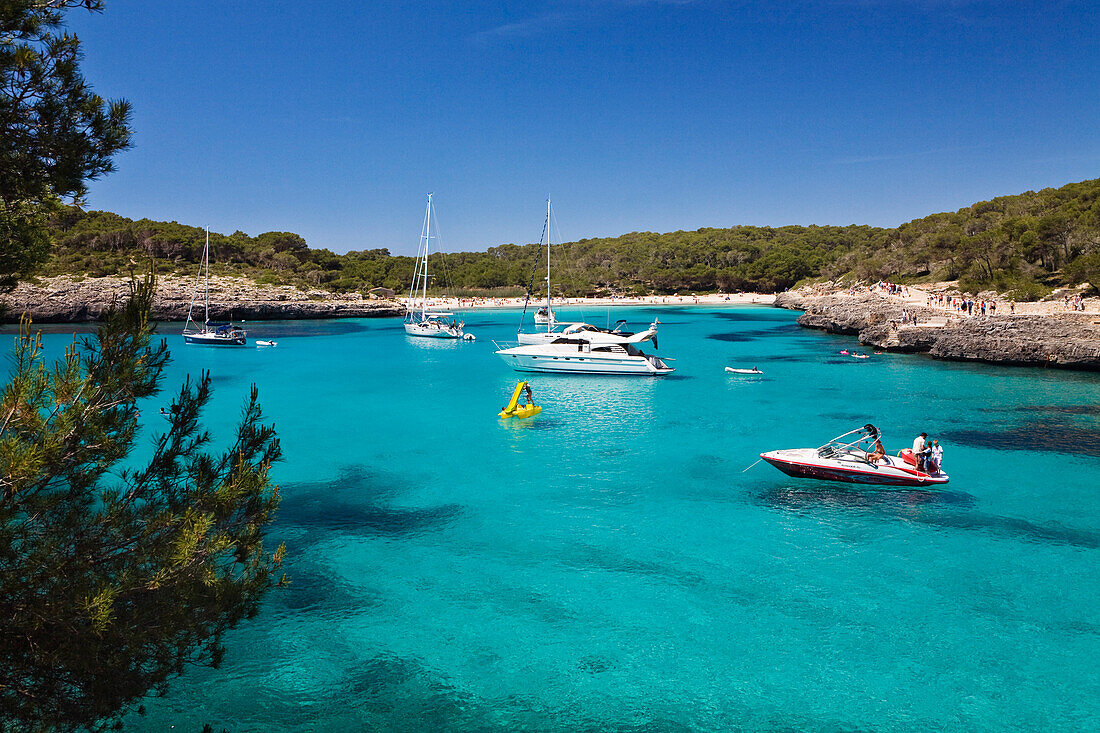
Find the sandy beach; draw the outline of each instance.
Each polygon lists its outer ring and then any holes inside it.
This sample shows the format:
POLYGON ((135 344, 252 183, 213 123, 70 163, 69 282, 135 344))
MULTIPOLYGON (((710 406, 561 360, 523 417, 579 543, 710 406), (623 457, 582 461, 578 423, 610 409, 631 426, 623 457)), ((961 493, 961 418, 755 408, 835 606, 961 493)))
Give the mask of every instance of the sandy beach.
MULTIPOLYGON (((712 306, 753 304, 772 305, 776 294, 744 293, 718 294, 654 296, 627 296, 603 298, 555 298, 552 302, 553 307, 601 308, 623 306, 675 306, 708 305, 712 306)), ((522 296, 515 298, 429 298, 429 307, 464 309, 518 308, 523 308, 526 301, 522 296)), ((527 305, 531 308, 537 308, 541 305, 545 304, 545 300, 532 300, 527 305)), ((398 301, 405 305, 410 298, 401 297, 398 301)))

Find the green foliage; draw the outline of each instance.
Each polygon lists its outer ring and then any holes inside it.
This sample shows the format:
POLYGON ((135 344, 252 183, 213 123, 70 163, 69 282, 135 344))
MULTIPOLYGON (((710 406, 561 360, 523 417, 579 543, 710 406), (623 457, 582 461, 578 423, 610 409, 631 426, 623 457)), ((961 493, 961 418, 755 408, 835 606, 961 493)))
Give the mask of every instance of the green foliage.
POLYGON ((6 200, 0 197, 0 287, 11 287, 34 272, 40 264, 46 261, 50 253, 50 239, 47 227, 49 214, 56 208, 56 200, 48 198, 36 203, 25 200, 6 200))
POLYGON ((24 276, 45 259, 43 223, 47 210, 59 198, 79 199, 85 192, 87 182, 113 170, 112 156, 130 145, 129 106, 125 101, 107 102, 94 94, 80 74, 81 55, 78 38, 62 32, 62 12, 70 7, 101 11, 101 0, 5 0, 0 7, 0 211, 0 276, 24 276))
MULTIPOLYGON (((978 203, 957 212, 936 214, 888 230, 864 226, 829 227, 815 226, 707 228, 666 233, 634 232, 612 238, 586 239, 554 246, 554 285, 556 295, 593 295, 597 293, 662 293, 752 290, 779 291, 813 278, 908 281, 962 279, 967 289, 1018 289, 1029 297, 1042 297, 1046 282, 1086 281, 1089 259, 1076 261, 1100 250, 1100 179, 978 203)), ((264 283, 281 283, 340 292, 364 292, 376 286, 407 293, 413 270, 413 259, 376 248, 337 255, 326 249, 310 249, 299 235, 270 231, 253 238, 239 231, 229 235, 210 233, 214 273, 244 275, 264 283)), ((51 273, 101 275, 125 272, 133 263, 155 258, 174 273, 192 275, 202 251, 204 230, 171 222, 135 221, 105 212, 85 212, 71 206, 55 214, 52 227, 53 255, 46 269, 51 273)), ((544 297, 545 250, 534 244, 504 244, 483 251, 433 255, 431 269, 451 294, 520 294, 533 284, 533 296, 544 297)))
POLYGON ((261 596, 272 586, 284 549, 266 552, 262 539, 279 501, 267 471, 280 452, 272 427, 264 425, 253 387, 232 447, 217 456, 204 451, 210 436, 199 428, 199 413, 210 397, 210 375, 183 384, 171 404, 163 432, 154 435, 153 456, 141 467, 121 470, 139 433, 134 403, 157 394, 168 355, 165 342, 153 343, 154 329, 147 319, 155 285, 150 278, 133 286, 131 297, 107 314, 95 337, 76 343, 53 365, 44 360, 40 340, 24 321, 14 354, 12 376, 0 399, 0 624, 0 732, 109 726, 124 708, 151 691, 164 691, 168 680, 191 662, 218 666, 225 631, 256 613, 261 596))
POLYGON ((1087 283, 1095 290, 1100 291, 1100 249, 1078 257, 1066 268, 1071 284, 1087 283))
MULTIPOLYGON (((809 227, 703 229, 693 232, 633 233, 614 238, 590 239, 554 246, 556 295, 585 295, 600 292, 673 292, 728 290, 780 290, 816 273, 839 253, 867 244, 879 229, 863 226, 809 227)), ((216 274, 242 274, 264 283, 283 283, 338 292, 363 292, 375 287, 388 287, 399 293, 408 291, 414 266, 412 257, 391 255, 387 249, 373 249, 337 255, 326 249, 310 249, 297 234, 269 232, 253 238, 239 231, 229 236, 210 232, 212 271, 216 274)), ((53 218, 53 256, 44 271, 48 274, 86 274, 96 276, 124 272, 131 264, 153 258, 174 274, 193 274, 201 254, 205 231, 173 222, 135 221, 110 213, 67 208, 53 218)), ((546 292, 540 273, 546 253, 535 244, 505 244, 484 251, 432 255, 431 271, 439 274, 449 292, 470 295, 512 295, 524 293, 534 278, 535 296, 546 292)))
POLYGON ((940 213, 912 221, 892 230, 883 230, 868 247, 855 249, 824 268, 823 275, 834 276, 851 271, 867 279, 885 278, 908 281, 923 279, 960 279, 962 287, 973 292, 984 289, 1017 290, 1022 297, 1043 297, 1051 291, 1041 281, 1071 282, 1085 266, 1074 267, 1076 260, 1100 249, 1100 179, 975 203, 954 213, 940 213))

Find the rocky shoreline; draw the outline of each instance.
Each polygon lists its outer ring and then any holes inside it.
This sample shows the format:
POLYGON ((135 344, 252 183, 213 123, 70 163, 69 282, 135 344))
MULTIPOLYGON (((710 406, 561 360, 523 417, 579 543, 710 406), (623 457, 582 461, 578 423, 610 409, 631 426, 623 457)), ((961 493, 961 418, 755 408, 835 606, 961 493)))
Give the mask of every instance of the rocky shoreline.
MULTIPOLYGON (((242 277, 212 277, 210 281, 210 311, 212 320, 274 320, 384 317, 403 316, 404 307, 395 301, 368 299, 359 294, 336 294, 320 290, 304 292, 292 286, 264 286, 242 277)), ((126 297, 129 279, 117 277, 75 279, 68 275, 42 279, 35 284, 22 282, 13 290, 0 296, 3 307, 0 322, 17 323, 25 312, 35 323, 77 323, 97 320, 113 301, 126 297)), ((152 314, 154 319, 162 321, 186 321, 195 287, 195 279, 165 276, 158 279, 152 314)))
POLYGON ((804 311, 797 321, 800 325, 832 333, 858 336, 860 342, 876 349, 909 353, 925 353, 941 359, 1021 366, 1038 366, 1100 371, 1100 317, 1095 313, 1019 314, 999 314, 995 316, 959 316, 948 310, 924 306, 878 293, 815 293, 811 291, 792 291, 778 295, 774 306, 804 311), (916 316, 918 325, 902 324, 902 310, 916 316))

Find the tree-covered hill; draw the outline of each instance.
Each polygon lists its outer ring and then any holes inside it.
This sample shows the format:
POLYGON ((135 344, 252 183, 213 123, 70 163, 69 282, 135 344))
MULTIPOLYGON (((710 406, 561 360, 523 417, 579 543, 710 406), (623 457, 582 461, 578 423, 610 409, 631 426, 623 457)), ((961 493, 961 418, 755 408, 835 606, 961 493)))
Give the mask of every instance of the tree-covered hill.
POLYGON ((870 247, 841 255, 821 273, 830 277, 851 273, 862 279, 890 278, 895 279, 960 280, 960 287, 969 291, 992 288, 1026 298, 1044 294, 1052 286, 1085 282, 1100 290, 1100 178, 981 202, 951 213, 934 214, 883 232, 870 247))
MULTIPOLYGON (((935 214, 889 230, 860 225, 708 228, 667 233, 635 232, 611 238, 585 239, 555 247, 555 290, 572 295, 612 292, 626 293, 731 290, 778 291, 811 277, 907 280, 960 280, 963 288, 1013 290, 1018 298, 1037 297, 1056 285, 1086 281, 1100 286, 1100 179, 980 202, 953 213, 935 214)), ((326 249, 312 249, 297 233, 269 232, 253 237, 238 231, 228 235, 210 232, 214 272, 246 275, 260 282, 286 283, 345 292, 386 286, 400 292, 408 287, 413 268, 412 257, 391 255, 387 249, 371 249, 338 255, 326 249)), ((194 274, 206 237, 203 229, 177 223, 129 219, 110 213, 69 208, 54 218, 51 229, 53 249, 44 274, 106 275, 120 273, 156 257, 162 272, 194 274)), ((434 268, 454 291, 520 292, 530 284, 539 246, 503 244, 481 252, 449 253, 434 268)), ((536 293, 543 282, 537 272, 533 280, 536 293)))

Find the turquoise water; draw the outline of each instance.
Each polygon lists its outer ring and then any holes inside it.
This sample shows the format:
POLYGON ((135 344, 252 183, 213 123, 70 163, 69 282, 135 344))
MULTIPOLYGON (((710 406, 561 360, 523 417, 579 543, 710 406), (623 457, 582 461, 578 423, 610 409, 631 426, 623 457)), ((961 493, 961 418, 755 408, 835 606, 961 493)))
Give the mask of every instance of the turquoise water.
POLYGON ((222 670, 190 670, 131 724, 134 730, 196 730, 205 722, 234 731, 533 729, 537 730, 1079 730, 1100 728, 1100 398, 1100 375, 954 364, 914 356, 876 355, 861 361, 837 354, 856 340, 799 329, 791 312, 761 307, 614 310, 639 328, 659 314, 661 354, 675 357, 676 374, 666 378, 531 376, 541 415, 527 422, 496 418, 518 377, 494 355, 491 340, 513 337, 514 312, 473 312, 466 318, 476 344, 407 339, 398 320, 250 324, 253 338, 277 338, 277 349, 218 350, 175 343, 166 386, 209 367, 217 390, 206 421, 224 445, 252 381, 279 430, 286 458, 274 471, 285 498, 273 536, 288 545, 289 590, 272 592, 261 615, 233 632, 222 670), (763 462, 744 472, 764 449, 813 446, 868 421, 880 426, 891 452, 907 446, 921 429, 941 440, 951 481, 944 491, 884 491, 788 478, 763 462), (727 375, 726 365, 763 368, 763 378, 727 375))

